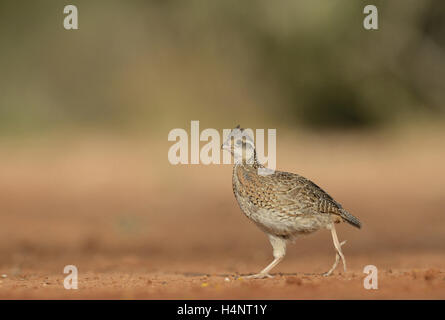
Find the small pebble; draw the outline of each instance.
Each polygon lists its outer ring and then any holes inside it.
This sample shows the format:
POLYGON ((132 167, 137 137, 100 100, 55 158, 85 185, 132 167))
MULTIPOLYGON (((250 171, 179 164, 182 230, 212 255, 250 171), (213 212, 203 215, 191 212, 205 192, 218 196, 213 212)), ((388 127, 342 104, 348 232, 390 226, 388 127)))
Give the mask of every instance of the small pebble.
POLYGON ((230 282, 230 280, 227 276, 224 280, 226 282, 230 282))
POLYGON ((6 274, 2 274, 1 277, 3 278, 7 278, 7 275, 6 274))

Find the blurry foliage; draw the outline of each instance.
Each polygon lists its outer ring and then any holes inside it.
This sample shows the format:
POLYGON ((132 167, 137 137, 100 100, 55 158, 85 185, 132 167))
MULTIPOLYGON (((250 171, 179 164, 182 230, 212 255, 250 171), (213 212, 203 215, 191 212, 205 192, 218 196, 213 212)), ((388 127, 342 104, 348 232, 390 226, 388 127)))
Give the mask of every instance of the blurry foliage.
POLYGON ((389 122, 402 113, 423 111, 442 116, 445 109, 443 102, 445 97, 445 54, 444 37, 445 5, 437 1, 414 2, 406 1, 377 2, 379 10, 379 31, 366 31, 361 27, 363 16, 356 13, 363 11, 363 3, 356 1, 307 2, 291 5, 289 1, 283 1, 280 9, 275 2, 263 8, 265 18, 272 17, 270 23, 265 23, 265 19, 251 20, 269 28, 255 28, 251 34, 255 34, 263 65, 272 79, 277 81, 288 102, 283 118, 316 128, 340 128, 373 126, 389 122), (425 20, 433 26, 424 29, 425 20))
POLYGON ((4 0, 0 3, 0 89, 0 131, 38 130, 65 127, 109 127, 113 130, 130 127, 183 127, 192 119, 205 120, 213 126, 246 122, 252 127, 257 120, 267 127, 277 123, 318 129, 370 127, 386 124, 404 115, 426 114, 432 117, 443 117, 445 109, 445 2, 430 0, 420 1, 412 0, 374 1, 379 10, 379 31, 367 31, 362 28, 364 2, 339 0, 225 1, 192 0, 188 1, 122 1, 71 1, 79 7, 80 30, 66 32, 62 27, 64 3, 57 0, 28 1, 4 0))

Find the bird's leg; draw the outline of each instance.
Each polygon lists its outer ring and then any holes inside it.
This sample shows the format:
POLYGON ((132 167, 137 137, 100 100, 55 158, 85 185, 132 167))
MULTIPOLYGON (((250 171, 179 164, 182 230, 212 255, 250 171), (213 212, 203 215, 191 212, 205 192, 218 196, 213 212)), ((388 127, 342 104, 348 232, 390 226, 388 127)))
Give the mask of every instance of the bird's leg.
POLYGON ((332 227, 331 231, 333 239, 334 245, 337 251, 337 254, 341 257, 343 265, 344 271, 345 272, 347 271, 346 262, 344 255, 342 252, 341 248, 342 244, 340 244, 337 236, 335 227, 333 225, 333 229, 332 227))
POLYGON ((286 251, 286 240, 285 240, 281 238, 270 235, 269 234, 269 239, 271 244, 273 248, 273 253, 274 259, 267 267, 263 269, 260 273, 248 276, 245 278, 252 278, 259 279, 264 278, 266 277, 270 278, 274 277, 270 275, 269 272, 272 269, 280 262, 281 262, 285 255, 286 251))
MULTIPOLYGON (((322 274, 325 276, 330 276, 332 273, 336 268, 340 260, 340 256, 336 249, 336 254, 335 261, 333 265, 329 271, 322 274)), ((346 240, 345 240, 339 244, 341 245, 339 246, 343 246, 346 242, 346 240)))
POLYGON ((340 259, 341 257, 344 269, 344 272, 346 272, 346 263, 345 258, 341 250, 341 246, 342 246, 347 242, 345 241, 341 242, 343 243, 339 243, 338 236, 337 238, 336 230, 334 225, 332 225, 330 229, 331 229, 331 232, 335 249, 336 249, 336 259, 331 269, 323 275, 327 276, 331 275, 337 266, 340 259))

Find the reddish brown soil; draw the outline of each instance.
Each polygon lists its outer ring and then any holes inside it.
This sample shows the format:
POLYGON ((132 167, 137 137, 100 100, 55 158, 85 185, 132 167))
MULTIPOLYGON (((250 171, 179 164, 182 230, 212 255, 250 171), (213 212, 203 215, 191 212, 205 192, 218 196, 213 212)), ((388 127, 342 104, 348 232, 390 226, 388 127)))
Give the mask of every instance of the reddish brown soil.
POLYGON ((321 231, 298 240, 290 246, 285 260, 273 270, 274 279, 256 280, 243 279, 240 275, 258 271, 271 261, 271 249, 266 237, 240 213, 231 191, 231 168, 227 166, 171 166, 167 161, 168 143, 139 139, 129 141, 114 141, 108 138, 26 143, 0 142, 0 277, 0 299, 72 298, 155 299, 161 298, 294 299, 352 299, 445 298, 445 178, 443 135, 401 137, 399 138, 378 137, 310 137, 296 141, 283 139, 278 141, 278 168, 303 174, 324 188, 363 222, 363 230, 358 230, 346 225, 338 226, 337 231, 341 240, 348 239, 344 249, 349 269, 344 275, 339 267, 334 276, 326 278, 318 275, 329 269, 335 257, 329 231, 321 231), (79 270, 79 290, 63 289, 64 265, 76 265, 79 270), (378 290, 366 290, 363 286, 363 267, 374 264, 378 270, 378 290))

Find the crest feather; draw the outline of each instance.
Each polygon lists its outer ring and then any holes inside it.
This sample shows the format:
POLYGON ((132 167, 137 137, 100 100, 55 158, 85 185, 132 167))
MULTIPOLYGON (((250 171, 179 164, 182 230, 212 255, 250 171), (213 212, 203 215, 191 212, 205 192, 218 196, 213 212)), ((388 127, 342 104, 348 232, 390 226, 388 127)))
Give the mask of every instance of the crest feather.
POLYGON ((235 129, 239 129, 240 131, 244 131, 244 128, 241 128, 239 124, 235 127, 235 129))

